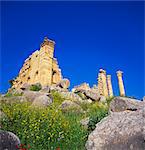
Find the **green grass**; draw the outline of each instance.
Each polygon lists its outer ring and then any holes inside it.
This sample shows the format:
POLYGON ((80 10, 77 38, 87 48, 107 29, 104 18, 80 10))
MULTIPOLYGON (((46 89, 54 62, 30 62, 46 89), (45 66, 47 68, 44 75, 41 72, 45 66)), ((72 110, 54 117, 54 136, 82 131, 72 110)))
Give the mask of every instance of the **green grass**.
POLYGON ((32 108, 29 103, 17 103, 7 104, 3 103, 1 108, 4 113, 8 116, 1 120, 2 129, 8 131, 15 133, 20 139, 22 144, 30 145, 32 150, 56 150, 59 146, 61 150, 84 150, 86 141, 89 133, 94 129, 96 123, 100 121, 104 117, 107 115, 108 110, 107 106, 100 103, 86 104, 82 104, 81 106, 86 113, 80 114, 73 112, 63 113, 60 108, 61 103, 65 100, 56 92, 52 92, 52 94, 54 101, 52 105, 47 108, 40 109, 32 108), (89 128, 87 129, 80 124, 80 120, 87 117, 90 117, 89 128))
POLYGON ((22 94, 18 93, 13 94, 8 92, 8 93, 5 94, 5 97, 9 97, 16 96, 22 96, 22 94))

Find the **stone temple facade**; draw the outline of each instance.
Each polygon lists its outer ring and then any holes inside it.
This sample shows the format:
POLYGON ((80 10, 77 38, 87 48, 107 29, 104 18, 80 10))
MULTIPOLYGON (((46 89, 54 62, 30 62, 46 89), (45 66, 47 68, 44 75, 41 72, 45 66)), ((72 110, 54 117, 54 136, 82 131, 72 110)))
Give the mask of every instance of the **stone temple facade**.
POLYGON ((56 84, 62 79, 62 75, 56 58, 54 58, 54 48, 55 42, 51 40, 50 40, 46 37, 45 37, 43 42, 40 47, 40 50, 37 50, 30 55, 25 61, 22 68, 21 69, 18 76, 13 82, 13 88, 19 88, 23 86, 23 84, 27 83, 30 84, 34 84, 39 82, 43 86, 51 85, 56 84))

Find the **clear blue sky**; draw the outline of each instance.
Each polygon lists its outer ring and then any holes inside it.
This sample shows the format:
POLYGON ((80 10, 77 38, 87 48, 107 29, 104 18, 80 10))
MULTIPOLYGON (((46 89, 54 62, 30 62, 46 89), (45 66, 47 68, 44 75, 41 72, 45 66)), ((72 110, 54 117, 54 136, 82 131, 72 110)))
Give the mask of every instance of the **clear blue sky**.
POLYGON ((83 82, 88 82, 91 86, 97 82, 97 75, 100 67, 107 70, 107 73, 112 75, 113 88, 116 95, 118 95, 118 89, 116 71, 119 69, 124 72, 123 77, 127 95, 142 98, 144 94, 144 2, 111 2, 1 2, 1 44, 2 42, 1 51, 2 57, 1 72, 2 76, 0 86, 0 92, 6 91, 9 86, 8 81, 17 75, 25 59, 33 52, 38 49, 40 44, 43 40, 44 36, 47 36, 56 42, 55 55, 57 58, 64 77, 70 78, 71 83, 71 87, 79 84, 83 82))

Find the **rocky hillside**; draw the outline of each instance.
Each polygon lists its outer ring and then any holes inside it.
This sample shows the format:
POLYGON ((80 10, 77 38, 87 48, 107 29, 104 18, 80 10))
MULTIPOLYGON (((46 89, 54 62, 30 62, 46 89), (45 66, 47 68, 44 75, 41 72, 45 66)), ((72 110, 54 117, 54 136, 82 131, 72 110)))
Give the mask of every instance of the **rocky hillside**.
POLYGON ((84 149, 91 150, 123 150, 127 149, 140 150, 145 149, 145 133, 144 128, 145 124, 144 120, 145 114, 144 115, 145 102, 123 97, 118 97, 107 99, 99 94, 95 88, 91 88, 85 84, 76 87, 71 91, 68 90, 70 84, 68 79, 64 79, 56 85, 42 87, 40 83, 32 85, 25 84, 20 90, 13 89, 9 89, 8 93, 0 96, 1 107, 0 110, 1 142, 0 149, 8 149, 12 150, 17 149, 47 150, 49 149, 56 150, 77 150, 75 149, 84 150, 84 149))

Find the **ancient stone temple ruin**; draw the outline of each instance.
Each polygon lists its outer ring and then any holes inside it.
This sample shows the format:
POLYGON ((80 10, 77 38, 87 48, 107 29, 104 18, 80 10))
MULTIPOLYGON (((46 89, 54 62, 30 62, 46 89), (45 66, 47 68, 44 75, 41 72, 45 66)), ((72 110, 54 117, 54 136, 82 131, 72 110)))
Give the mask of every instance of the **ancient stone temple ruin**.
POLYGON ((56 58, 54 58, 54 48, 55 42, 51 40, 49 40, 46 36, 43 42, 40 47, 40 50, 37 50, 28 57, 25 61, 22 68, 21 69, 18 76, 13 82, 13 87, 16 88, 20 88, 25 83, 32 84, 40 82, 42 86, 57 84, 62 78, 61 71, 59 68, 58 63, 56 58))
MULTIPOLYGON (((100 95, 107 97, 113 97, 113 91, 111 79, 111 75, 106 75, 106 71, 102 69, 99 70, 98 79, 98 83, 97 88, 100 95)), ((117 71, 117 75, 118 79, 119 90, 120 96, 125 96, 125 91, 123 82, 122 75, 123 72, 121 71, 117 71)))

